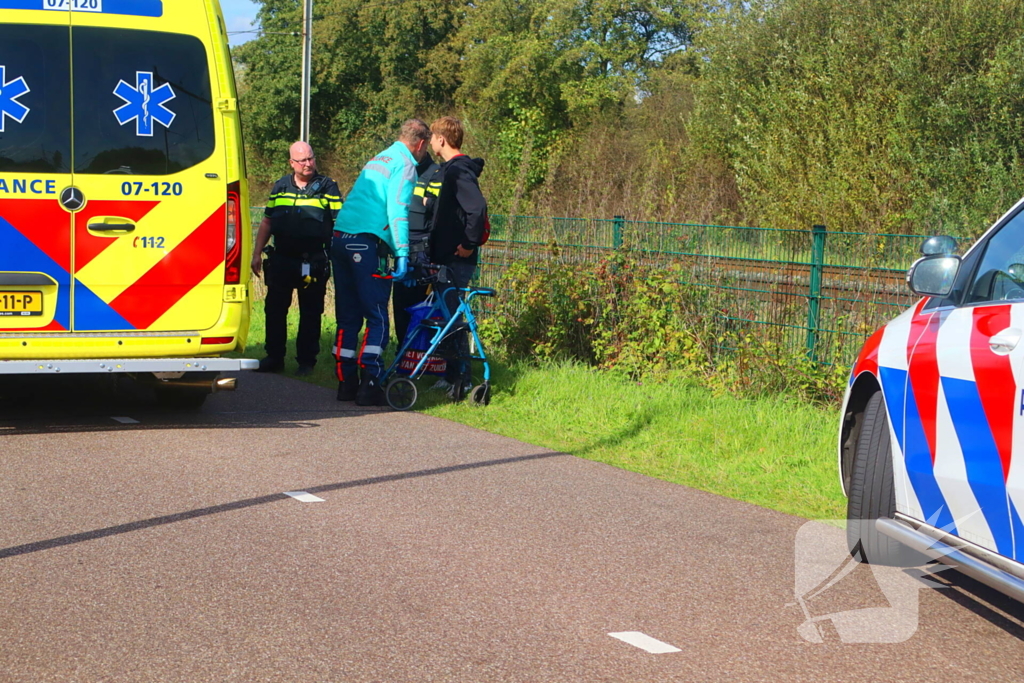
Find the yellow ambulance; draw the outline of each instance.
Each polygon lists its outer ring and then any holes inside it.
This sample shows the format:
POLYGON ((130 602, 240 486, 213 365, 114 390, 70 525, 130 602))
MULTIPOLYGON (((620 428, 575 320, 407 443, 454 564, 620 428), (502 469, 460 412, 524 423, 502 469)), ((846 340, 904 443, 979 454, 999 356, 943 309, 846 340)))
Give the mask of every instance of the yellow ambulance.
POLYGON ((235 86, 224 21, 217 0, 0 0, 0 374, 122 372, 154 382, 159 394, 171 404, 198 405, 212 389, 233 388, 233 380, 216 379, 219 372, 255 368, 256 361, 222 357, 227 352, 244 349, 249 323, 249 262, 251 254, 247 188, 235 86))

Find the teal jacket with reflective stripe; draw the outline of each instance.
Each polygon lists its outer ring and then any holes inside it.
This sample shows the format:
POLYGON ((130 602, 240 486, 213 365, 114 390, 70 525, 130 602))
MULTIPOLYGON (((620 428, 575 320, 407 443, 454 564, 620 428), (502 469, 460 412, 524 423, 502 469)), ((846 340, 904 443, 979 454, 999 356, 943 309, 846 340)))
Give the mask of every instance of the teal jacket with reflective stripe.
POLYGON ((368 161, 352 187, 335 222, 335 231, 352 234, 369 233, 381 238, 392 250, 396 257, 408 257, 409 247, 408 223, 409 210, 417 180, 416 161, 404 143, 396 141, 393 145, 368 161))

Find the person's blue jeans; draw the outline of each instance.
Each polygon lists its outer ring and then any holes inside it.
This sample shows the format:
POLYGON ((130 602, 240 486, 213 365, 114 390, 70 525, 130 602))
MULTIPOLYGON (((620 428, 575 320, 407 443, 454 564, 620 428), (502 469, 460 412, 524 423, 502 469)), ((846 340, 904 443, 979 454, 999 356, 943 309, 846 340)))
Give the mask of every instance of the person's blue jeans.
POLYGON ((364 380, 367 376, 378 378, 383 374, 383 353, 389 338, 388 304, 391 293, 392 281, 378 276, 383 274, 387 248, 377 237, 369 234, 336 233, 333 238, 331 254, 335 281, 337 332, 334 349, 339 382, 356 376, 358 366, 364 369, 364 380))

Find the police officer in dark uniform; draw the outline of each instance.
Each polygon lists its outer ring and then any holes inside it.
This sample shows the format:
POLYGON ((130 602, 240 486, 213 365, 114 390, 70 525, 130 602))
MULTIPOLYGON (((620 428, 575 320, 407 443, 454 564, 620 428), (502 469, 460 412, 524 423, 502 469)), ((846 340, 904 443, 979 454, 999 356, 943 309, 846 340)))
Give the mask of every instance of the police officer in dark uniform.
MULTIPOLYGON (((409 239, 410 249, 409 262, 410 272, 416 275, 422 275, 419 268, 429 264, 429 237, 431 229, 435 201, 441 187, 442 167, 431 158, 429 154, 425 154, 424 159, 417 164, 418 181, 413 192, 413 199, 409 211, 409 239)), ((410 315, 406 309, 424 301, 427 295, 428 284, 420 284, 418 279, 414 277, 395 287, 392 296, 395 329, 399 347, 403 342, 408 329, 410 315)))
POLYGON ((266 322, 265 358, 260 361, 259 372, 278 372, 283 370, 287 335, 287 316, 294 290, 298 291, 300 319, 296 345, 299 376, 311 374, 320 349, 321 325, 326 287, 330 274, 329 250, 334 222, 342 205, 340 190, 334 180, 317 172, 314 152, 306 142, 296 142, 290 146, 290 164, 294 173, 283 176, 273 187, 258 231, 251 267, 256 276, 264 270, 267 289, 265 304, 266 322), (267 243, 272 236, 275 245, 268 248, 267 243), (261 257, 265 250, 269 255, 265 263, 261 257))

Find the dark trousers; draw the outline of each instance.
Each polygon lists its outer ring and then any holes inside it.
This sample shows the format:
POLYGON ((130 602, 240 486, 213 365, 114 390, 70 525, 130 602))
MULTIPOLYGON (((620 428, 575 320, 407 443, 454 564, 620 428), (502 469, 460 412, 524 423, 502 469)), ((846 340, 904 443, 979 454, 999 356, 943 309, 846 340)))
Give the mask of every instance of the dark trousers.
POLYGON ((314 366, 320 349, 321 326, 327 281, 329 272, 325 254, 310 264, 311 275, 319 276, 306 287, 302 275, 303 258, 292 258, 275 251, 264 263, 264 273, 267 289, 265 304, 266 331, 265 348, 268 357, 284 360, 286 351, 287 329, 287 314, 292 302, 293 291, 297 290, 300 316, 296 345, 296 359, 300 365, 314 366))
MULTIPOLYGON (((453 314, 459 303, 459 293, 455 288, 468 287, 477 267, 477 259, 456 259, 447 265, 449 281, 449 285, 437 285, 442 289, 445 304, 449 312, 453 314)), ((453 383, 457 380, 470 381, 470 362, 466 360, 461 360, 457 362, 451 362, 447 364, 445 379, 453 383)), ((467 360, 470 353, 468 333, 467 329, 459 329, 453 336, 455 346, 460 357, 467 360)))
POLYGON ((411 315, 406 309, 424 301, 427 295, 428 285, 418 285, 411 287, 402 284, 398 284, 393 287, 392 299, 394 316, 394 326, 399 347, 404 342, 407 332, 411 315))
POLYGON ((357 376, 357 368, 361 367, 370 376, 378 378, 383 374, 383 354, 388 342, 389 332, 388 304, 391 294, 392 280, 373 276, 382 274, 382 262, 386 257, 387 248, 375 236, 368 234, 335 233, 331 252, 335 280, 337 332, 334 351, 339 382, 357 376))

